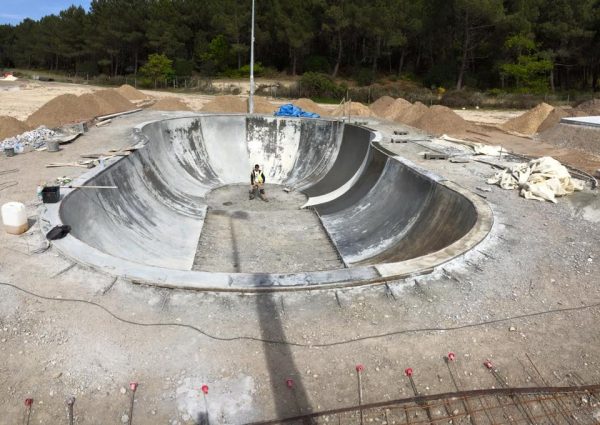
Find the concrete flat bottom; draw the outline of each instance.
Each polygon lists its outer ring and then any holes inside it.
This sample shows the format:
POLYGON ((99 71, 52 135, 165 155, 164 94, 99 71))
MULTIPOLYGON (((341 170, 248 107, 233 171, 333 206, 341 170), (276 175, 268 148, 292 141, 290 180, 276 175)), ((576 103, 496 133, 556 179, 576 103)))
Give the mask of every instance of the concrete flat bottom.
POLYGON ((267 185, 266 192, 269 202, 265 202, 259 199, 249 200, 247 185, 231 185, 214 190, 207 197, 208 209, 202 232, 200 236, 193 267, 195 271, 250 273, 260 272, 273 273, 289 273, 335 269, 344 267, 335 248, 330 241, 314 211, 298 209, 306 200, 305 196, 298 192, 285 193, 282 186, 274 185, 267 185))

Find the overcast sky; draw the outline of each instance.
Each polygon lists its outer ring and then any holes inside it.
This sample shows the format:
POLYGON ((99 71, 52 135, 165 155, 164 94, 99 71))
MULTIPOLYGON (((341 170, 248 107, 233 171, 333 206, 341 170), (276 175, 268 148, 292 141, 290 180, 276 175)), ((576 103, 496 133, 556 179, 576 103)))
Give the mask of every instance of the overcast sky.
POLYGON ((62 10, 67 8, 72 5, 81 5, 88 9, 91 2, 90 0, 0 0, 0 24, 19 24, 24 18, 38 19, 46 15, 52 14, 56 14, 62 10))

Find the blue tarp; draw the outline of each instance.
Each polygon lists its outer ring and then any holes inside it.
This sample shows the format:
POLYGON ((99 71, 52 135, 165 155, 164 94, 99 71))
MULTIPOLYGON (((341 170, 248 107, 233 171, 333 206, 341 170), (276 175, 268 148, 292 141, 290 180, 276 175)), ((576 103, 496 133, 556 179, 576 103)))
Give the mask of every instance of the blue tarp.
POLYGON ((320 118, 320 115, 313 113, 304 111, 300 108, 292 104, 285 104, 280 107, 274 114, 276 116, 300 117, 313 118, 320 118))

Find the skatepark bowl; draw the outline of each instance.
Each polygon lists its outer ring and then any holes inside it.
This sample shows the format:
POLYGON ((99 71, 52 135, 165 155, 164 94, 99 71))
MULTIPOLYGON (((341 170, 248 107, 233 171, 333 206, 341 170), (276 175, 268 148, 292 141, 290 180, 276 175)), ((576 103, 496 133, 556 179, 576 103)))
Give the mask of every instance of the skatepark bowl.
POLYGON ((71 234, 54 243, 61 253, 75 261, 136 282, 167 287, 217 291, 262 291, 311 289, 372 284, 425 273, 476 246, 488 233, 492 224, 492 213, 486 202, 451 181, 447 181, 380 147, 381 134, 368 128, 337 121, 245 115, 190 115, 141 124, 131 130, 138 149, 129 155, 109 161, 105 167, 98 166, 75 181, 73 185, 96 186, 117 186, 117 189, 65 189, 61 202, 46 205, 41 217, 46 231, 57 224, 71 225, 71 234), (250 171, 256 162, 264 168, 270 203, 248 200, 250 171))

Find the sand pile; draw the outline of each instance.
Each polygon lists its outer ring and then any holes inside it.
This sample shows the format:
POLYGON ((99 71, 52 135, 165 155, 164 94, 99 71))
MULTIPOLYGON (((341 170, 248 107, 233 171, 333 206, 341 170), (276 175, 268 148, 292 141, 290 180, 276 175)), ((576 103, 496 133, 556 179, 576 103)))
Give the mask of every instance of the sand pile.
POLYGON ((383 118, 391 120, 395 120, 403 114, 412 104, 408 101, 402 98, 397 98, 394 102, 385 109, 382 114, 378 114, 383 118))
POLYGON ((143 93, 132 86, 127 84, 126 84, 119 87, 116 91, 122 96, 128 100, 134 102, 143 101, 151 99, 151 97, 143 93))
POLYGON ((278 108, 277 106, 271 103, 264 98, 255 96, 254 99, 254 113, 259 114, 273 115, 278 108))
POLYGON ((310 99, 306 98, 301 98, 291 103, 300 108, 306 112, 316 113, 322 116, 330 114, 329 112, 310 99))
POLYGON ((107 112, 102 111, 102 114, 110 114, 114 113, 127 111, 132 110, 136 108, 134 104, 124 97, 116 90, 112 89, 104 90, 97 91, 93 93, 94 97, 98 100, 99 103, 106 105, 107 112))
POLYGON ((445 134, 460 136, 464 135, 469 127, 469 123, 449 108, 439 105, 434 105, 422 114, 420 118, 413 123, 414 126, 427 132, 438 136, 445 134))
POLYGON ((373 113, 378 116, 383 117, 388 108, 395 102, 394 98, 387 96, 382 96, 370 105, 370 108, 373 113))
POLYGON ((20 134, 31 129, 27 124, 15 118, 8 116, 0 116, 0 141, 20 134))
POLYGON ((63 94, 51 100, 45 104, 35 112, 29 116, 26 122, 32 129, 42 125, 49 127, 58 127, 70 123, 88 120, 96 116, 98 111, 96 104, 88 101, 87 98, 82 99, 72 94, 63 94))
POLYGON ((548 117, 554 109, 552 106, 545 103, 542 103, 521 115, 506 122, 502 127, 505 130, 512 131, 523 134, 530 135, 535 134, 540 126, 548 117))
POLYGON ((395 116, 394 121, 395 121, 409 125, 412 125, 416 122, 428 111, 428 107, 420 102, 417 102, 406 108, 401 112, 395 116))
POLYGON ((575 109, 587 111, 589 110, 600 111, 600 99, 594 99, 587 101, 580 104, 575 109))
POLYGON ((186 103, 179 99, 171 97, 167 97, 160 99, 154 104, 147 109, 153 110, 170 111, 190 111, 192 110, 186 103))
POLYGON ((341 105, 333 111, 332 116, 346 116, 349 114, 352 116, 369 117, 374 115, 372 111, 366 106, 359 102, 349 102, 341 105))
POLYGON ((207 103, 201 110, 204 112, 214 112, 237 113, 247 113, 247 100, 236 96, 230 95, 225 95, 223 96, 218 96, 213 100, 207 103))

